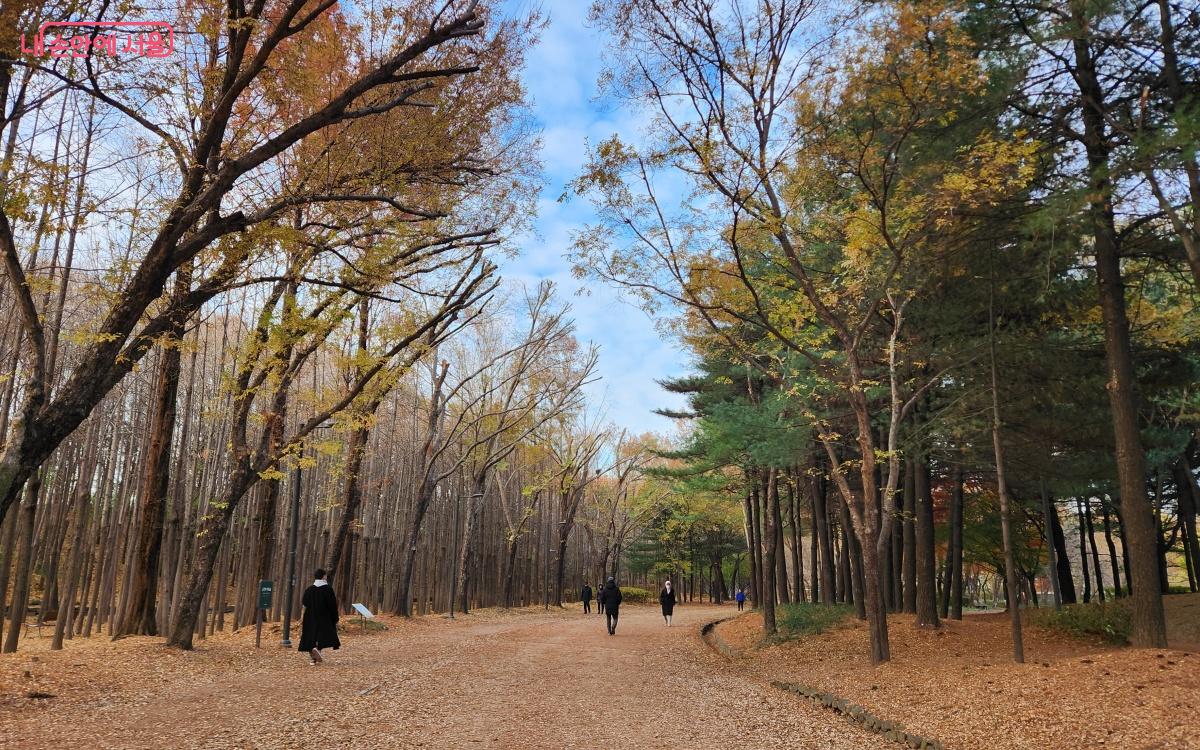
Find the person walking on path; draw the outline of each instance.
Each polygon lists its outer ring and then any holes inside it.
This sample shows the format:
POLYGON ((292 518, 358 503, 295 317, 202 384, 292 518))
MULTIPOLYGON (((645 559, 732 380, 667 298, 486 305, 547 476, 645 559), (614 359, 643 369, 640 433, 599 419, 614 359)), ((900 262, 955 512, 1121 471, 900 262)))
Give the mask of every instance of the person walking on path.
POLYGON ((606 623, 610 636, 615 634, 619 613, 619 608, 622 601, 622 594, 613 577, 610 577, 600 595, 601 605, 606 615, 606 623))
POLYGON ((743 610, 746 597, 743 589, 739 588, 736 593, 735 597, 737 604, 737 608, 739 612, 743 610))
POLYGON ((596 592, 596 598, 598 614, 603 615, 606 613, 605 601, 604 594, 605 588, 604 584, 599 584, 598 589, 596 592))
POLYGON ((337 633, 338 607, 336 596, 328 582, 325 569, 316 569, 314 582, 305 591, 302 597, 302 603, 304 607, 298 651, 310 654, 310 664, 314 665, 323 661, 321 650, 325 648, 340 649, 340 641, 337 633))
POLYGON ((659 599, 664 619, 666 626, 670 627, 672 623, 673 610, 676 603, 676 596, 671 583, 668 579, 660 593, 659 599))
POLYGON ((581 598, 583 605, 583 610, 586 615, 591 612, 592 589, 589 584, 585 582, 581 591, 581 598))

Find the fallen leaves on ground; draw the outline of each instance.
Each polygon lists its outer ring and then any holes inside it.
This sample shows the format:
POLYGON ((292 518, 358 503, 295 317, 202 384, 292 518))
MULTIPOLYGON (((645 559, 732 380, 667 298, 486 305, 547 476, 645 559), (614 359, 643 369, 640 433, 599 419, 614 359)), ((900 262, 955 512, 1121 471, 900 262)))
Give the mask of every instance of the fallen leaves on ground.
POLYGON ((916 628, 914 615, 889 615, 891 661, 876 668, 868 664, 868 633, 864 623, 853 621, 820 635, 761 648, 761 617, 754 612, 717 626, 718 635, 743 656, 732 662, 765 678, 802 683, 860 704, 883 718, 899 721, 913 731, 939 739, 949 748, 1124 748, 1185 750, 1200 747, 1200 654, 1190 650, 1118 648, 1029 627, 1025 627, 1025 664, 1014 664, 1009 620, 1005 614, 972 614, 959 621, 944 621, 940 630, 916 628))
POLYGON ((325 664, 310 667, 305 656, 279 648, 279 628, 264 628, 263 648, 255 650, 253 628, 197 640, 193 653, 167 649, 158 638, 77 639, 56 653, 34 637, 16 654, 0 656, 0 744, 27 750, 61 747, 255 749, 334 747, 395 748, 719 748, 723 750, 773 748, 883 749, 895 746, 779 690, 713 652, 700 640, 699 625, 727 614, 731 608, 685 605, 676 610, 675 627, 665 628, 656 607, 623 607, 617 636, 607 636, 602 617, 569 610, 479 611, 452 622, 443 617, 379 618, 389 629, 363 633, 350 617, 340 651, 328 653, 325 664), (34 690, 55 696, 39 699, 27 697, 34 690))

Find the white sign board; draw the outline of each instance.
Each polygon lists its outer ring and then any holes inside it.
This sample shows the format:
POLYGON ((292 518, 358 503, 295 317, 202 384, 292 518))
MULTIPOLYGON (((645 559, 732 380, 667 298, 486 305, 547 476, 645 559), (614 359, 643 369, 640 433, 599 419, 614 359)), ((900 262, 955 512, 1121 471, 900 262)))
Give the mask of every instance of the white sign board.
POLYGON ((374 616, 363 604, 359 603, 354 603, 350 606, 360 615, 365 618, 373 618, 374 616))

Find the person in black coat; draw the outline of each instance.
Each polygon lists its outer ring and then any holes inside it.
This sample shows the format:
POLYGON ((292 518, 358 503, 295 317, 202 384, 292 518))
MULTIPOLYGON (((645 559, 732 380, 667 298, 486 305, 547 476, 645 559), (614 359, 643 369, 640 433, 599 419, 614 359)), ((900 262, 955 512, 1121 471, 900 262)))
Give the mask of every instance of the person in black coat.
POLYGON ((322 661, 321 649, 327 648, 340 649, 340 641, 337 634, 338 608, 336 596, 327 580, 325 569, 316 569, 314 583, 307 588, 302 597, 302 603, 304 607, 298 651, 309 652, 311 665, 322 661))
POLYGON ((659 599, 665 623, 669 628, 672 623, 673 609, 676 603, 676 595, 669 580, 665 582, 664 588, 660 592, 659 599))
POLYGON ((622 595, 620 589, 616 584, 614 578, 610 577, 600 595, 601 600, 606 616, 606 622, 610 636, 615 634, 619 613, 619 608, 622 601, 622 595))
POLYGON ((583 604, 583 610, 585 614, 591 612, 592 589, 591 589, 590 585, 585 582, 581 591, 581 600, 583 604))

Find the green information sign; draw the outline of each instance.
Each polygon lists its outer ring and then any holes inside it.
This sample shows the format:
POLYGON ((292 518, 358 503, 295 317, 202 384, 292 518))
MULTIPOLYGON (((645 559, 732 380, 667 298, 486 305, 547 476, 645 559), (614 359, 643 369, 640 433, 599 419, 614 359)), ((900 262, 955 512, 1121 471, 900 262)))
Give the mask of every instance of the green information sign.
POLYGON ((273 581, 269 580, 260 580, 259 587, 259 594, 258 609, 270 609, 272 605, 273 589, 273 581))

